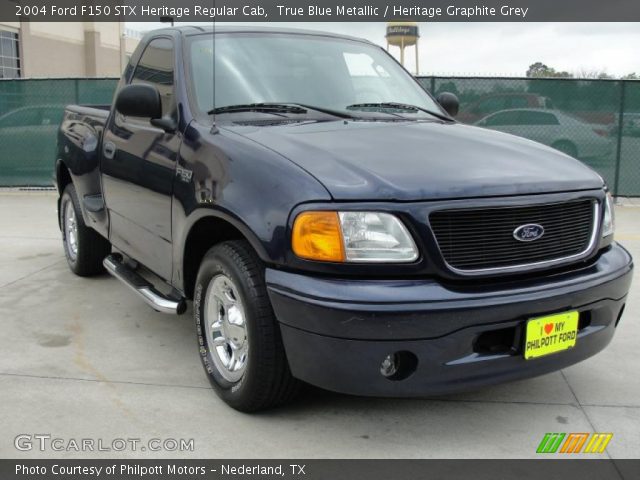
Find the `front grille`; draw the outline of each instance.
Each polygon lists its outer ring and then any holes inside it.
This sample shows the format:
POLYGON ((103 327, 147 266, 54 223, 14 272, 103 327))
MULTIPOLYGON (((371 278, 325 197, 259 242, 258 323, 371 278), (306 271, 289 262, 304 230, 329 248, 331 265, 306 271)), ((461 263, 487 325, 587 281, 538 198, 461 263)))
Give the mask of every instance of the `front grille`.
POLYGON ((470 271, 524 267, 543 262, 556 262, 562 259, 574 258, 586 254, 590 247, 595 226, 594 218, 597 203, 591 199, 583 199, 577 201, 529 206, 478 208, 436 211, 430 214, 430 223, 442 255, 449 266, 457 270, 470 271), (519 227, 528 224, 540 224, 544 229, 544 235, 535 241, 525 242, 514 239, 514 231, 519 227))

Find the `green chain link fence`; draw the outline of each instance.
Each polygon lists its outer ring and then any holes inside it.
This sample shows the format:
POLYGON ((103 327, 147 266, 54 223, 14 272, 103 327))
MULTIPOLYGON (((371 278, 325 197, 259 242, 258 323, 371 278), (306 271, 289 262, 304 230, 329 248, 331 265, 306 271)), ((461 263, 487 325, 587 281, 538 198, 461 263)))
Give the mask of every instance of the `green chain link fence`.
POLYGON ((55 155, 57 133, 63 114, 64 106, 68 104, 110 104, 118 79, 25 79, 23 80, 0 80, 0 186, 51 186, 55 155))
POLYGON ((622 196, 640 196, 640 81, 563 79, 499 78, 493 77, 420 77, 423 87, 436 95, 446 90, 459 96, 461 106, 458 121, 513 134, 528 138, 548 145, 578 158, 601 174, 615 193, 622 196))
MULTIPOLYGON (((445 91, 455 93, 460 99, 461 107, 458 119, 463 122, 518 135, 546 144, 578 158, 598 171, 617 195, 640 196, 640 81, 512 78, 484 77, 419 77, 424 88, 435 94, 445 91)), ((0 186, 50 186, 54 161, 56 137, 64 106, 71 103, 90 104, 107 104, 111 102, 117 79, 68 79, 30 80, 0 80, 0 186)))

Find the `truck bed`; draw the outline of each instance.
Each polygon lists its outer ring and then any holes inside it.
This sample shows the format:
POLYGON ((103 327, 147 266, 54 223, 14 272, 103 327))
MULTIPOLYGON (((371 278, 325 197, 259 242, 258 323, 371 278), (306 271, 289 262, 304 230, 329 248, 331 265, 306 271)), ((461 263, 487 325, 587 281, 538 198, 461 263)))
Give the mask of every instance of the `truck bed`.
MULTIPOLYGON (((100 151, 102 140, 102 135, 110 113, 110 105, 67 105, 63 117, 58 133, 56 164, 56 173, 63 164, 69 175, 73 178, 78 197, 83 204, 83 214, 89 215, 83 203, 93 200, 98 203, 102 202, 102 196, 99 173, 100 151)), ((95 229, 105 237, 107 233, 106 217, 99 211, 92 214, 93 218, 84 217, 86 222, 90 221, 95 229)))

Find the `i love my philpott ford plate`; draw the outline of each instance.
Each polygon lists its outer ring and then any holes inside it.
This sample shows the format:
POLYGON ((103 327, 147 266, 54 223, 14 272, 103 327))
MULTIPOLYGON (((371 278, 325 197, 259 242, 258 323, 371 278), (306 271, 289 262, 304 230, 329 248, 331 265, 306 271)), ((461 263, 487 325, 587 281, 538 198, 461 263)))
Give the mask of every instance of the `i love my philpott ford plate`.
POLYGON ((579 312, 575 311, 572 311, 531 319, 527 322, 525 348, 524 355, 525 359, 532 359, 568 349, 575 346, 578 328, 579 312))

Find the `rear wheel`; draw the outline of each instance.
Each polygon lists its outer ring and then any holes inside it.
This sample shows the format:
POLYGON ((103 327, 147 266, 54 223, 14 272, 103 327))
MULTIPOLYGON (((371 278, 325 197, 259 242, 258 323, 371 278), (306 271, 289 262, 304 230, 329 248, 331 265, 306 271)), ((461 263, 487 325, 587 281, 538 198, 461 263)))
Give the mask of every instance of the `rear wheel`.
POLYGON ((237 410, 251 412, 271 408, 286 402, 294 396, 298 389, 298 381, 292 377, 286 357, 279 328, 268 297, 264 280, 264 268, 260 260, 246 241, 228 241, 215 246, 209 250, 202 260, 195 286, 194 313, 202 363, 214 389, 225 402, 237 410))
POLYGON ((64 250, 68 265, 73 272, 80 276, 91 276, 103 272, 102 260, 111 252, 111 244, 94 230, 86 226, 83 219, 75 189, 72 184, 68 184, 64 190, 60 203, 60 222, 62 233, 64 250))

